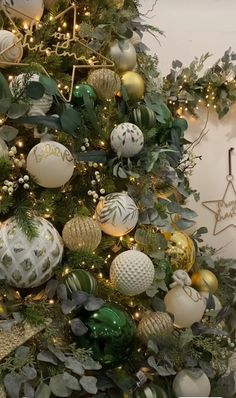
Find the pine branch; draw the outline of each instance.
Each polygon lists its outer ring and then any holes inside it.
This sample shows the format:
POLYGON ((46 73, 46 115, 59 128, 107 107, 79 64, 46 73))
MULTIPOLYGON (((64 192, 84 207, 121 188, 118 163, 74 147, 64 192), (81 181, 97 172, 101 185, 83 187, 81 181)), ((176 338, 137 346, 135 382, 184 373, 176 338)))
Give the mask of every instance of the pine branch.
POLYGON ((34 220, 34 216, 32 212, 33 203, 32 202, 29 198, 25 198, 25 199, 17 201, 16 202, 14 211, 14 215, 16 219, 16 221, 19 227, 23 232, 26 236, 28 240, 31 240, 38 236, 38 233, 36 224, 34 220))

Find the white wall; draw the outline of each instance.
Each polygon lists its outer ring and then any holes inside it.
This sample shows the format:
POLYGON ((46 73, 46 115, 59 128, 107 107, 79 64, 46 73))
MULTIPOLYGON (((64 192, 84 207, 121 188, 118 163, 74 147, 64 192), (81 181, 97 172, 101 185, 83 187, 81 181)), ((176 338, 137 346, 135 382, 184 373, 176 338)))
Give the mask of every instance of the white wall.
MULTIPOLYGON (((145 35, 144 41, 149 47, 152 53, 156 53, 159 58, 159 65, 163 76, 169 72, 172 60, 179 59, 187 66, 195 57, 199 57, 204 53, 209 52, 213 55, 206 64, 206 68, 211 65, 222 56, 225 50, 231 47, 236 51, 236 25, 235 21, 236 11, 236 0, 159 0, 154 11, 148 14, 148 23, 157 26, 165 32, 165 37, 160 38, 161 46, 149 35, 145 35)), ((202 155, 203 159, 197 165, 191 178, 191 185, 201 193, 201 200, 197 203, 191 200, 189 206, 199 214, 197 221, 198 226, 207 226, 209 232, 205 239, 206 243, 218 249, 222 248, 219 255, 223 257, 236 257, 236 228, 231 227, 217 236, 213 236, 213 231, 215 219, 214 214, 203 207, 202 201, 218 199, 222 199, 226 184, 226 176, 228 172, 227 151, 231 146, 235 148, 233 155, 233 172, 235 176, 235 187, 236 185, 236 107, 220 122, 214 113, 210 115, 207 128, 209 132, 194 152, 198 155, 202 155)), ((205 122, 206 115, 203 110, 198 121, 188 117, 189 127, 186 137, 192 140, 198 136, 205 122)), ((142 0, 141 12, 143 13, 152 8, 154 0, 142 0)))

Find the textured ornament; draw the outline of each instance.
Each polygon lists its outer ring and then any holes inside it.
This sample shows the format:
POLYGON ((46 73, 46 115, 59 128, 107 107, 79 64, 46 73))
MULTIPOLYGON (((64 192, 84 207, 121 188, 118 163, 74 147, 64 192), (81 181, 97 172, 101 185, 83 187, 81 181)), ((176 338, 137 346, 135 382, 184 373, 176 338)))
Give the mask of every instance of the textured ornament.
POLYGON ((141 387, 134 392, 132 396, 132 398, 168 398, 168 396, 164 390, 160 387, 152 383, 151 384, 145 385, 141 387))
POLYGON ((145 314, 139 323, 138 328, 138 334, 141 340, 145 342, 147 342, 148 341, 150 337, 154 336, 156 337, 161 336, 166 336, 171 334, 173 330, 173 321, 169 314, 164 312, 152 312, 150 311, 145 314))
POLYGON ((167 242, 168 246, 166 253, 173 268, 174 269, 182 269, 188 272, 192 267, 195 261, 195 247, 193 242, 189 236, 184 233, 179 231, 175 231, 167 242))
POLYGON ((3 52, 0 56, 0 68, 4 68, 11 67, 11 64, 18 63, 21 61, 23 54, 23 48, 21 44, 17 38, 12 32, 5 30, 0 30, 0 53, 3 52))
POLYGON ((132 114, 132 121, 137 125, 141 127, 145 127, 148 129, 150 129, 156 126, 156 115, 154 111, 145 105, 139 105, 138 107, 133 109, 132 114))
MULTIPOLYGON (((222 309, 222 305, 219 299, 214 295, 212 295, 212 296, 214 303, 214 310, 218 311, 222 309)), ((206 299, 206 303, 209 297, 209 292, 204 291, 200 291, 199 293, 201 296, 202 297, 206 299)))
POLYGON ((39 21, 41 18, 43 14, 44 10, 44 5, 43 0, 3 0, 1 5, 5 6, 7 11, 13 19, 14 18, 19 19, 26 23, 30 24, 33 20, 39 21))
POLYGON ((17 224, 15 219, 11 218, 2 224, 0 231, 0 270, 5 277, 8 284, 19 288, 29 288, 39 286, 49 280, 54 273, 57 266, 61 260, 63 252, 63 245, 61 237, 51 223, 44 219, 39 217, 35 217, 34 222, 38 229, 38 236, 29 241, 17 224))
POLYGON ((135 66, 137 61, 137 56, 136 51, 132 43, 128 40, 119 40, 115 39, 110 45, 109 48, 109 52, 108 56, 113 60, 118 70, 123 72, 126 71, 132 70, 135 66))
POLYGON ((123 8, 124 4, 124 1, 126 0, 106 0, 106 2, 107 6, 112 7, 113 7, 117 10, 119 10, 123 8))
POLYGON ((179 372, 175 377, 173 383, 173 390, 176 398, 183 397, 209 397, 211 389, 211 385, 209 380, 206 374, 200 369, 197 370, 200 371, 196 373, 196 369, 192 371, 188 369, 184 369, 179 372))
POLYGON ((69 181, 73 174, 74 168, 74 160, 69 150, 63 145, 57 142, 53 141, 45 141, 47 142, 42 142, 33 147, 29 153, 27 159, 27 169, 30 174, 36 179, 37 184, 43 187, 48 188, 56 188, 62 186, 69 181))
POLYGON ((65 224, 62 234, 63 240, 66 246, 72 251, 79 251, 83 250, 88 251, 93 251, 97 248, 101 241, 102 235, 101 230, 97 222, 93 218, 80 216, 75 216, 65 224))
POLYGON ((121 236, 127 234, 132 231, 135 227, 138 221, 138 210, 135 203, 125 191, 121 193, 113 193, 108 195, 104 198, 100 200, 96 208, 95 216, 103 232, 109 235, 114 236, 121 236))
POLYGON ((115 93, 119 91, 121 84, 121 82, 119 76, 113 71, 109 69, 108 69, 103 68, 92 71, 90 74, 87 81, 90 86, 92 86, 95 91, 96 94, 99 99, 105 101, 111 99, 115 96, 115 93))
POLYGON ((84 96, 86 95, 90 97, 90 99, 94 100, 96 99, 96 95, 93 88, 89 85, 85 84, 81 84, 77 83, 74 87, 73 92, 73 96, 74 102, 76 105, 80 105, 84 103, 84 96))
POLYGON ((136 250, 128 250, 118 255, 113 261, 111 265, 110 272, 110 277, 111 281, 116 289, 121 293, 128 296, 132 296, 140 294, 144 292, 149 288, 152 283, 154 278, 155 272, 154 266, 150 258, 145 254, 136 250))
POLYGON ((183 328, 191 327, 194 322, 200 322, 204 313, 206 307, 206 303, 205 299, 201 297, 199 293, 194 289, 189 286, 176 286, 169 291, 165 296, 164 300, 166 307, 166 311, 174 315, 174 325, 178 327, 183 328))
POLYGON ((192 276, 192 284, 198 291, 202 291, 214 293, 217 291, 218 287, 218 281, 214 273, 206 269, 200 269, 199 271, 194 273, 192 276))
POLYGON ((141 75, 136 72, 130 71, 123 73, 121 80, 122 84, 125 88, 129 97, 129 99, 133 100, 137 100, 141 99, 144 95, 145 88, 144 81, 141 75))
POLYGON ((116 152, 119 157, 124 157, 128 158, 136 155, 142 150, 144 143, 144 137, 142 131, 135 125, 131 123, 122 123, 115 127, 112 132, 110 138, 111 145, 112 149, 116 152))
POLYGON ((135 325, 130 315, 119 306, 115 304, 106 304, 90 315, 88 319, 84 322, 88 330, 86 335, 78 338, 78 344, 88 348, 92 349, 94 357, 102 363, 107 365, 121 362, 128 356, 132 349, 135 332, 135 325))
POLYGON ((5 141, 0 138, 0 158, 3 157, 7 157, 8 155, 8 148, 5 142, 5 141))
POLYGON ((97 289, 97 282, 95 278, 88 272, 82 269, 78 269, 71 272, 65 276, 63 281, 65 285, 70 296, 71 296, 73 292, 79 291, 83 291, 89 294, 95 294, 97 289))

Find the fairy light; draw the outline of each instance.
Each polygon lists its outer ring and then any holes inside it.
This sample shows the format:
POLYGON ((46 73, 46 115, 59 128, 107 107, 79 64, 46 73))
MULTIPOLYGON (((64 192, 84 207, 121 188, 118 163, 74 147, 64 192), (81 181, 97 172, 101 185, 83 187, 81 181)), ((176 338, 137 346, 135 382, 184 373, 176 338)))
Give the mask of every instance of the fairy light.
POLYGON ((103 273, 101 271, 98 275, 98 276, 101 280, 103 277, 103 273))
POLYGON ((53 305, 54 304, 54 300, 52 299, 50 299, 49 302, 50 305, 53 305))
POLYGON ((23 148, 24 146, 24 141, 20 139, 16 141, 16 144, 19 148, 23 148))

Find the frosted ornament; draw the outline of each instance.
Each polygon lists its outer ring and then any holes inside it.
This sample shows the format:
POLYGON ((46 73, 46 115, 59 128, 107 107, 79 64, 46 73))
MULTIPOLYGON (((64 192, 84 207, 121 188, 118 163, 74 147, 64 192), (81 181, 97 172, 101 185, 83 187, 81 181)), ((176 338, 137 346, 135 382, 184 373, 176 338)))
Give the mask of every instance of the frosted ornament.
POLYGON ((73 174, 74 168, 74 160, 72 155, 68 149, 63 145, 57 142, 53 141, 46 141, 38 144, 32 148, 28 155, 27 160, 27 169, 31 176, 35 178, 36 182, 41 186, 45 188, 57 188, 62 186, 69 181, 73 174))
POLYGON ((154 278, 155 272, 154 266, 150 258, 145 254, 136 250, 128 250, 118 255, 113 261, 111 265, 110 272, 110 279, 116 289, 121 293, 128 296, 132 296, 137 295, 142 293, 148 289, 152 283, 154 278))
POLYGON ((23 54, 23 49, 22 45, 19 41, 19 40, 15 35, 15 34, 9 31, 5 30, 0 30, 0 53, 3 52, 0 56, 0 68, 4 68, 11 67, 11 64, 16 64, 20 62, 22 58, 23 54))
POLYGON ((183 397, 209 397, 211 389, 211 385, 209 380, 207 376, 204 372, 199 369, 199 375, 188 369, 184 369, 179 372, 175 377, 173 383, 173 390, 176 398, 183 397))
POLYGON ((131 40, 119 40, 119 42, 116 38, 110 45, 109 50, 109 55, 110 57, 114 62, 118 70, 122 71, 123 72, 128 70, 132 70, 135 66, 137 61, 137 56, 136 51, 133 45, 130 41, 131 40))
POLYGON ((136 205, 132 198, 125 192, 119 193, 112 193, 106 196, 100 200, 96 208, 95 217, 100 226, 101 230, 105 233, 112 236, 120 236, 125 235, 132 231, 135 227, 138 221, 139 212, 136 205))
POLYGON ((18 226, 14 218, 10 218, 1 225, 0 232, 0 270, 9 285, 19 288, 30 288, 39 286, 49 280, 54 273, 56 268, 61 261, 63 250, 63 245, 61 237, 53 225, 43 218, 35 217, 34 221, 38 229, 38 235, 30 241, 18 226))
POLYGON ((112 149, 116 152, 119 157, 123 157, 127 158, 132 157, 138 154, 142 150, 144 143, 144 137, 142 131, 136 125, 131 123, 126 122, 120 124, 114 128, 111 134, 110 140, 112 149))
POLYGON ((102 235, 101 230, 97 222, 90 217, 75 216, 65 224, 62 235, 65 245, 72 251, 83 251, 81 250, 89 251, 93 251, 97 248, 101 241, 102 235))
POLYGON ((2 5, 4 6, 11 17, 14 18, 22 20, 25 25, 27 22, 28 26, 33 20, 40 21, 44 11, 44 5, 43 0, 3 0, 2 5))

